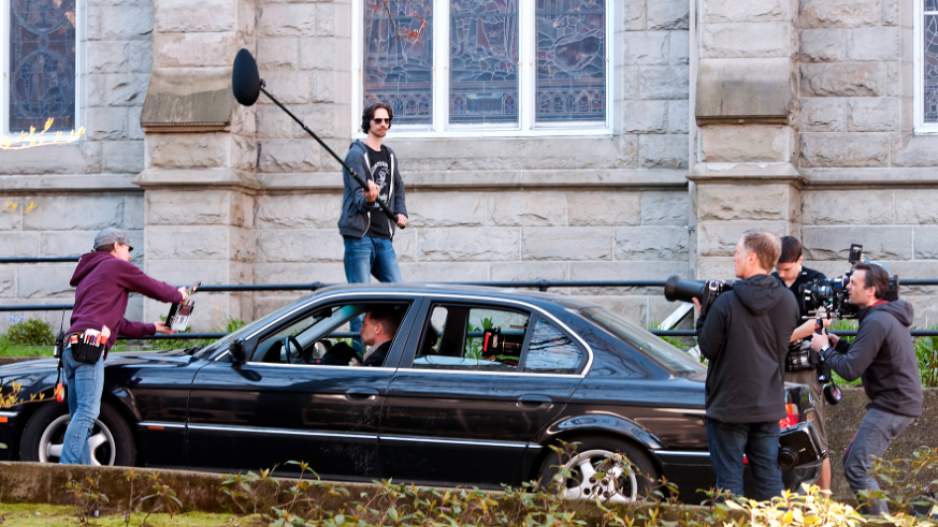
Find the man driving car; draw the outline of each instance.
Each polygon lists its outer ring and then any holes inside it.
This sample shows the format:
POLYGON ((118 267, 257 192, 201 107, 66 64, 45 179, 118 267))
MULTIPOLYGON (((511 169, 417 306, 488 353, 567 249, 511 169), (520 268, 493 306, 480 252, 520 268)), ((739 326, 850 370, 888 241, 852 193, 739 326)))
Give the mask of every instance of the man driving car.
POLYGON ((367 309, 360 329, 362 342, 367 349, 359 365, 354 349, 346 343, 342 342, 332 346, 323 358, 322 363, 330 364, 335 363, 348 364, 354 366, 378 367, 382 366, 390 349, 393 338, 401 322, 401 315, 391 306, 372 306, 367 309))

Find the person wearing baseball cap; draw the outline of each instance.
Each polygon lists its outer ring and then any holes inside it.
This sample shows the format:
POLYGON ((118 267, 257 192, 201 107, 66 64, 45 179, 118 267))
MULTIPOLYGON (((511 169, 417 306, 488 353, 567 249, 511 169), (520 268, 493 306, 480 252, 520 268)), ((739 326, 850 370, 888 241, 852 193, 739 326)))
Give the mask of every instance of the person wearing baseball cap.
POLYGON ((162 322, 146 323, 130 321, 124 318, 130 292, 136 292, 162 302, 184 302, 188 297, 187 291, 148 277, 135 265, 130 263, 132 248, 127 234, 119 228, 109 227, 97 233, 92 251, 81 256, 70 283, 76 290, 74 306, 68 331, 65 336, 62 366, 68 387, 68 402, 71 421, 66 430, 60 463, 90 465, 92 456, 87 442, 93 425, 99 414, 104 380, 104 363, 109 349, 119 335, 133 338, 157 333, 168 334, 173 332, 162 322))

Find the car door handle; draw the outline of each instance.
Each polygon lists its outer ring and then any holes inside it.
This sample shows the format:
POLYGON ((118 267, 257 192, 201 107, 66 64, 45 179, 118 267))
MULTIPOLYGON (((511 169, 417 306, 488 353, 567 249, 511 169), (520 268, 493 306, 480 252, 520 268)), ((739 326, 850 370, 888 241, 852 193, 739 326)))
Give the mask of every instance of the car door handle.
POLYGON ((522 407, 536 408, 539 407, 550 407, 552 404, 552 399, 545 395, 523 395, 518 398, 518 405, 522 407))
POLYGON ((366 399, 377 396, 379 394, 377 390, 372 388, 366 388, 362 387, 360 388, 352 388, 346 391, 346 397, 350 399, 366 399))

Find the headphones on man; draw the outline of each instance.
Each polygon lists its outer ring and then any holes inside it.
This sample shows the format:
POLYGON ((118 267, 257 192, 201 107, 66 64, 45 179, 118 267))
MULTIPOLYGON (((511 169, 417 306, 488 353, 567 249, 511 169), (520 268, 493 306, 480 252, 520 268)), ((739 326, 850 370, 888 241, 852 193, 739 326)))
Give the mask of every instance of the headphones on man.
MULTIPOLYGON (((389 104, 385 103, 382 101, 376 101, 378 102, 373 102, 367 105, 363 111, 362 115, 361 128, 362 132, 367 133, 370 128, 371 121, 376 110, 375 106, 379 105, 387 111, 389 119, 393 122, 393 112, 389 104)), ((388 125, 389 130, 391 126, 391 122, 390 121, 388 125)))

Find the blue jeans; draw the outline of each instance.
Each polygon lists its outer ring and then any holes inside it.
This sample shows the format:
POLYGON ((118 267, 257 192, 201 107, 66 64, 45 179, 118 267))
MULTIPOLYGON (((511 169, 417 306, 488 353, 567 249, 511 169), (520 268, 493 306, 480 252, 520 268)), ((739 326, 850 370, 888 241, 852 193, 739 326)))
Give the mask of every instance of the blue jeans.
POLYGON ((67 398, 71 420, 66 430, 60 464, 72 464, 91 465, 91 454, 88 444, 88 439, 99 414, 104 381, 104 364, 103 355, 93 366, 73 360, 71 347, 67 347, 63 353, 63 367, 68 388, 67 398))
POLYGON ((744 496, 744 463, 743 454, 747 457, 756 489, 756 499, 762 501, 781 495, 784 488, 782 481, 782 473, 778 466, 779 440, 780 431, 778 422, 745 423, 721 423, 708 418, 706 424, 710 457, 716 476, 716 487, 740 496, 744 496))
MULTIPOLYGON (((846 479, 854 492, 865 490, 873 492, 880 491, 877 481, 867 473, 873 467, 873 458, 883 456, 893 440, 910 425, 914 418, 899 415, 873 408, 869 409, 853 439, 843 455, 843 462, 846 479)), ((870 508, 861 503, 861 509, 869 509, 867 513, 878 516, 889 511, 887 505, 881 500, 873 498, 870 508)))
MULTIPOLYGON (((366 236, 360 239, 343 235, 345 245, 344 264, 346 276, 348 283, 369 283, 372 275, 381 282, 403 282, 392 241, 381 238, 366 236)), ((359 333, 362 323, 362 317, 356 317, 350 321, 350 331, 359 333)), ((353 339, 353 347, 358 353, 359 357, 363 356, 364 348, 360 339, 353 339)))
POLYGON ((344 243, 345 247, 344 262, 345 272, 348 283, 369 283, 372 275, 381 282, 403 282, 394 249, 391 241, 386 239, 366 236, 360 239, 344 236, 344 243))

